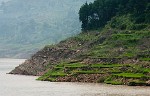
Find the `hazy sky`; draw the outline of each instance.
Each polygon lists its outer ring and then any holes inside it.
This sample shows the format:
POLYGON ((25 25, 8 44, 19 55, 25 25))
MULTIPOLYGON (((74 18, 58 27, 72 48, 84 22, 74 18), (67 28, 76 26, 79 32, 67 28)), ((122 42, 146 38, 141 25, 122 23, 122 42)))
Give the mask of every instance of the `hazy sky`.
POLYGON ((0 0, 1 3, 3 1, 6 2, 11 0, 0 0))

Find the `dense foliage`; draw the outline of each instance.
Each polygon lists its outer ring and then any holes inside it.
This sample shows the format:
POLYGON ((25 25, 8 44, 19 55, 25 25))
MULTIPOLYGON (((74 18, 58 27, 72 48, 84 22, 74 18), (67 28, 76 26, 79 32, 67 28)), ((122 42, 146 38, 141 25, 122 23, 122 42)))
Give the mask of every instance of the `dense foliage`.
POLYGON ((83 30, 87 30, 96 29, 101 27, 105 25, 112 17, 124 14, 131 14, 131 18, 133 22, 137 24, 140 23, 150 23, 150 0, 95 0, 94 2, 89 4, 87 3, 86 3, 80 8, 79 15, 80 16, 79 18, 82 23, 82 28, 83 30))

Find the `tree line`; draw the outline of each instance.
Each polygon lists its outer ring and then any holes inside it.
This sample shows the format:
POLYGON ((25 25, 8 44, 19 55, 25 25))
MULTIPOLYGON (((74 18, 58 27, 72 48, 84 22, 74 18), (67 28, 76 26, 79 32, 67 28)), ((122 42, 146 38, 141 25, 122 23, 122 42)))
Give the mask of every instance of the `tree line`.
POLYGON ((87 1, 84 5, 82 5, 79 11, 79 19, 82 23, 82 30, 88 30, 97 29, 102 27, 113 17, 117 15, 130 14, 132 14, 131 15, 133 22, 137 23, 150 23, 150 0, 96 0, 92 3, 89 3, 88 5, 87 1))

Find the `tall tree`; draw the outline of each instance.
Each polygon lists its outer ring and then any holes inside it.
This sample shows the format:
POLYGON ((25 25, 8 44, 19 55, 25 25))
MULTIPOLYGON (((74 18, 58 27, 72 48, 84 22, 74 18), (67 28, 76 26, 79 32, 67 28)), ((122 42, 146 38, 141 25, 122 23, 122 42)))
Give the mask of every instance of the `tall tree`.
POLYGON ((80 8, 79 13, 79 19, 82 23, 82 29, 85 30, 89 28, 87 28, 88 26, 88 21, 89 11, 89 7, 87 2, 80 8))

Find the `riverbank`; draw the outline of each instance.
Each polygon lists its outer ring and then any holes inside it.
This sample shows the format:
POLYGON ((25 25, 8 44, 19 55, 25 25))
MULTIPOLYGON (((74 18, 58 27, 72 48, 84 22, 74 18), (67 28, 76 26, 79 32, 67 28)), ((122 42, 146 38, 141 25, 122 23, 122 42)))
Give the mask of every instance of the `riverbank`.
POLYGON ((43 82, 35 80, 38 77, 30 76, 18 75, 14 75, 6 74, 16 66, 23 62, 22 60, 5 59, 6 60, 0 59, 0 83, 1 81, 0 88, 0 96, 20 96, 21 93, 21 96, 62 96, 148 96, 150 95, 149 90, 150 92, 150 87, 137 87, 119 86, 115 86, 103 84, 87 83, 79 83, 55 82, 43 82), (14 61, 16 62, 11 62, 14 61))

